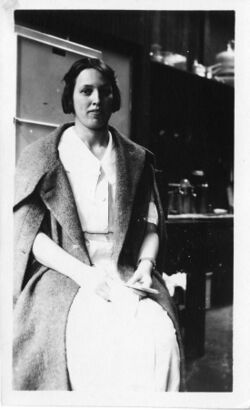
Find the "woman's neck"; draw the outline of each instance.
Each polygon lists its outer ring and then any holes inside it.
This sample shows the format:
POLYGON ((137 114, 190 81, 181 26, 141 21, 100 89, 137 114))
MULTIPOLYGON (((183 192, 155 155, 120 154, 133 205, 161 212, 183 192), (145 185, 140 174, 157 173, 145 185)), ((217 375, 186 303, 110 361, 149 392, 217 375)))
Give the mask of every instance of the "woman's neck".
POLYGON ((93 130, 82 126, 82 124, 76 121, 74 127, 75 130, 78 136, 86 145, 89 149, 97 158, 101 159, 103 155, 108 144, 109 138, 108 131, 108 127, 98 130, 93 130))

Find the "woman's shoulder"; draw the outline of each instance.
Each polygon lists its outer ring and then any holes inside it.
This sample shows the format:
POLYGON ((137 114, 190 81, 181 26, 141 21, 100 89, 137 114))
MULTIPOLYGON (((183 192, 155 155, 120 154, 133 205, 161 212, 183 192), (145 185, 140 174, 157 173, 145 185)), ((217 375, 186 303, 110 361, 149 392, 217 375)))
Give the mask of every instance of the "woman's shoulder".
POLYGON ((110 127, 113 136, 116 142, 120 143, 126 150, 134 155, 143 156, 145 156, 146 160, 150 161, 150 162, 154 163, 154 154, 147 148, 137 143, 123 134, 115 128, 114 127, 110 127))
POLYGON ((60 138, 63 132, 68 126, 68 124, 63 124, 65 125, 60 126, 47 135, 42 137, 26 146, 21 153, 17 163, 17 171, 24 169, 28 169, 32 171, 34 167, 34 169, 38 169, 41 167, 50 165, 54 161, 57 156, 57 149, 60 138))
POLYGON ((58 152, 57 147, 61 136, 64 130, 68 127, 65 125, 59 127, 47 136, 41 138, 25 147, 20 156, 17 163, 15 178, 16 194, 15 204, 19 201, 34 189, 36 185, 43 176, 46 173, 51 170, 58 164, 58 152))
POLYGON ((32 164, 37 166, 37 160, 42 161, 47 159, 45 155, 46 151, 49 150, 54 138, 54 132, 52 132, 52 133, 44 137, 42 137, 35 141, 27 145, 22 151, 18 160, 17 165, 17 169, 24 168, 29 167, 27 168, 32 168, 32 164))

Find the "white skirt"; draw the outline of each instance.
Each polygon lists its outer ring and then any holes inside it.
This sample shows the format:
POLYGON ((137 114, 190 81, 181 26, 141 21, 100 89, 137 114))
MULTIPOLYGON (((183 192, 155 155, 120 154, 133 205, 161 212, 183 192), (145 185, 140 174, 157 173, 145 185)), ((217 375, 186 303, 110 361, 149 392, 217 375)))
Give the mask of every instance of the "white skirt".
POLYGON ((112 302, 108 302, 99 296, 83 287, 79 289, 69 312, 66 335, 67 363, 72 390, 81 391, 95 390, 148 392, 171 391, 179 391, 180 375, 180 355, 174 325, 164 309, 156 302, 148 298, 140 299, 131 289, 121 286, 113 291, 112 302))

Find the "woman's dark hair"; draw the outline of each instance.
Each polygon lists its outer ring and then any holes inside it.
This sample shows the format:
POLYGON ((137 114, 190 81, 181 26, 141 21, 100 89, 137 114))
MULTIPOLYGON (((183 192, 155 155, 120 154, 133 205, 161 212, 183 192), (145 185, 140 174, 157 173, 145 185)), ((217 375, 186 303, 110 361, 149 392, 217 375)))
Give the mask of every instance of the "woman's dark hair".
POLYGON ((62 105, 64 113, 68 114, 75 113, 74 108, 73 99, 73 95, 76 79, 81 72, 85 69, 94 69, 100 72, 110 83, 112 88, 113 98, 113 102, 112 111, 114 112, 119 110, 121 105, 121 100, 120 91, 117 84, 116 80, 115 73, 111 67, 110 67, 101 60, 96 58, 84 57, 73 64, 69 70, 65 75, 63 79, 65 83, 64 90, 62 96, 62 105))

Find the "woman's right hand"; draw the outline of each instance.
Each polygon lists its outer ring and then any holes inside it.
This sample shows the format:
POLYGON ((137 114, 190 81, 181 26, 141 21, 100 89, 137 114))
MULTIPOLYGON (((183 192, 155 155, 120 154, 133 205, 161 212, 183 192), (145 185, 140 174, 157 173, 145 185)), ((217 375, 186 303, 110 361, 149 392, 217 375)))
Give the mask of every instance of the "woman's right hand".
POLYGON ((56 244, 53 240, 43 233, 38 233, 34 241, 32 249, 35 257, 40 263, 49 268, 59 272, 75 281, 79 286, 87 288, 91 291, 93 291, 108 300, 109 288, 106 280, 107 276, 107 271, 96 266, 90 266, 82 262, 68 253, 62 248, 56 244))
POLYGON ((104 269, 102 269, 96 266, 91 266, 88 270, 84 276, 84 278, 83 282, 81 286, 86 289, 97 294, 106 300, 110 301, 110 287, 108 283, 107 276, 107 274, 104 269))

